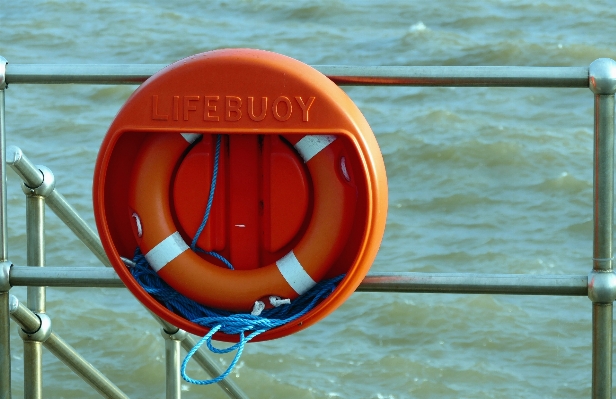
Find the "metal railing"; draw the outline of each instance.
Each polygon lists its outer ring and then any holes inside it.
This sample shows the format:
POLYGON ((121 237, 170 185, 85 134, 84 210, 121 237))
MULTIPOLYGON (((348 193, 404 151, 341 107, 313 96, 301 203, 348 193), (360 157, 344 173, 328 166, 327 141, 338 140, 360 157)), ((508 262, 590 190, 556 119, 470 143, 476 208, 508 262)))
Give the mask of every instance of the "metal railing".
MULTIPOLYGON (((41 345, 45 346, 104 396, 119 398, 127 397, 117 387, 93 367, 52 331, 50 318, 45 315, 45 287, 124 287, 113 269, 89 267, 30 267, 44 265, 44 203, 48 205, 105 265, 109 264, 96 233, 88 226, 55 188, 53 174, 46 168, 33 165, 18 147, 6 148, 4 90, 7 84, 51 84, 70 83, 93 84, 139 84, 166 65, 12 65, 5 70, 6 60, 0 57, 0 361, 0 399, 11 397, 11 370, 9 318, 13 318, 21 327, 20 334, 24 341, 24 362, 25 398, 42 398, 41 371, 41 345), (6 165, 11 166, 24 182, 24 191, 27 197, 27 237, 28 243, 27 266, 12 265, 8 257, 6 210, 6 165), (11 286, 28 286, 28 308, 9 293, 11 286)), ((614 140, 614 94, 616 90, 616 62, 610 59, 598 59, 588 67, 383 67, 321 66, 315 67, 339 85, 535 87, 589 88, 594 95, 594 193, 593 266, 588 275, 463 274, 443 273, 370 273, 357 290, 365 292, 383 292, 489 293, 494 294, 587 296, 592 300, 592 399, 611 399, 612 379, 612 338, 613 302, 616 298, 616 276, 613 272, 614 140)), ((195 344, 194 339, 181 330, 154 316, 160 322, 166 345, 166 398, 180 398, 179 347, 190 348, 195 344)), ((202 367, 214 376, 222 371, 200 350, 194 357, 202 367)), ((247 397, 231 380, 225 380, 219 384, 233 398, 247 397)))

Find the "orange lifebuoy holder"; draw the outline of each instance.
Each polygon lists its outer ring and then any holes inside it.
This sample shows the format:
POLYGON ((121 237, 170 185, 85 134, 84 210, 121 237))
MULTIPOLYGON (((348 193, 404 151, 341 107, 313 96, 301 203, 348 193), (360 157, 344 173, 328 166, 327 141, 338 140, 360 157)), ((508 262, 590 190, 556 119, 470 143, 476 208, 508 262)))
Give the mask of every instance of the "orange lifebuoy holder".
MULTIPOLYGON (((266 51, 228 48, 195 55, 166 67, 142 84, 122 107, 104 139, 97 160, 94 177, 94 211, 101 240, 112 265, 129 290, 149 309, 169 322, 189 332, 202 336, 210 330, 172 312, 148 294, 133 277, 121 257, 132 259, 137 246, 163 281, 190 299, 213 308, 249 313, 254 302, 272 294, 293 300, 321 280, 346 274, 333 292, 310 311, 293 321, 261 334, 254 340, 267 340, 289 335, 318 321, 340 306, 355 290, 368 271, 376 255, 384 232, 387 209, 387 184, 383 160, 376 139, 361 112, 341 89, 315 69, 291 58, 266 51), (217 260, 187 248, 201 222, 210 191, 217 134, 221 136, 216 188, 209 220, 197 242, 199 248, 221 254, 233 264, 235 270, 228 269, 217 260)), ((219 332, 213 337, 226 341, 238 341, 238 337, 219 332)))

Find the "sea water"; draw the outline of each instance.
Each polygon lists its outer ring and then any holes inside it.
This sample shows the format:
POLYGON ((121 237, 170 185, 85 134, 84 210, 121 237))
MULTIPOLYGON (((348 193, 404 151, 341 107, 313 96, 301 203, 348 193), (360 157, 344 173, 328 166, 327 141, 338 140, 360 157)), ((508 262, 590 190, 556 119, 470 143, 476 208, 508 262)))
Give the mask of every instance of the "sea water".
MULTIPOLYGON (((368 119, 384 155, 389 183, 389 213, 384 240, 372 270, 379 272, 450 272, 554 274, 588 274, 592 265, 592 209, 593 95, 588 89, 381 87, 343 87, 368 119)), ((196 53, 226 47, 251 47, 279 52, 313 65, 476 65, 587 66, 598 57, 615 57, 616 11, 608 1, 584 2, 570 0, 478 1, 251 1, 37 1, 5 1, 0 8, 0 54, 13 64, 122 63, 167 64, 196 53)), ((252 398, 578 398, 591 396, 591 303, 586 297, 357 293, 325 320, 288 338, 248 345, 230 377, 252 398)), ((91 190, 94 161, 109 123, 136 86, 13 85, 6 92, 7 144, 20 146, 32 161, 53 169, 58 189, 93 227, 91 190)), ((164 397, 164 345, 159 326, 126 289, 47 289, 48 307, 54 330, 132 398, 164 397)), ((51 266, 96 266, 101 265, 51 211, 47 211, 47 265, 51 266)), ((47 351, 44 355, 44 396, 51 398, 97 398, 97 394, 47 351)), ((25 265, 25 202, 18 177, 9 171, 9 257, 15 264, 25 265)), ((23 351, 15 324, 11 341, 14 398, 23 396, 23 351)), ((225 398, 217 386, 182 385, 184 398, 225 398)), ((196 365, 188 368, 193 377, 207 377, 196 365)), ((25 302, 25 288, 13 288, 11 292, 25 302)), ((214 357, 224 368, 232 357, 214 357)))

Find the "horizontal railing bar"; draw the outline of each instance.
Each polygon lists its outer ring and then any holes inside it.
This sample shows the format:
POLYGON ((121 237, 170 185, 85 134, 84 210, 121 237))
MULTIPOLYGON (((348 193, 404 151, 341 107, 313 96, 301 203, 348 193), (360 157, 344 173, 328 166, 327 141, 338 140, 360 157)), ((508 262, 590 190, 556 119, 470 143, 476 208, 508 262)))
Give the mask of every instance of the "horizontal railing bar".
POLYGON ((588 296, 588 275, 543 275, 521 274, 486 274, 442 273, 371 273, 364 280, 357 290, 359 292, 394 292, 482 294, 544 295, 565 296, 588 296))
MULTIPOLYGON (((356 291, 361 292, 425 292, 481 294, 487 293, 496 294, 578 296, 587 296, 588 284, 588 275, 480 274, 444 273, 421 273, 407 272, 405 273, 369 273, 356 291)), ((12 286, 96 287, 125 287, 113 269, 98 267, 57 267, 36 268, 25 266, 12 266, 9 275, 9 281, 12 286)))
POLYGON ((54 267, 36 268, 28 266, 12 266, 8 275, 11 286, 37 286, 60 287, 99 287, 118 288, 125 286, 117 274, 114 269, 105 267, 54 267))
POLYGON ((10 64, 10 70, 7 66, 6 78, 7 84, 122 84, 140 84, 167 65, 163 64, 104 64, 100 65, 78 64, 10 64))
MULTIPOLYGON (((555 87, 588 88, 588 67, 536 67, 514 66, 342 66, 316 65, 315 68, 327 76, 338 85, 348 85, 367 86, 378 85, 401 86, 454 86, 461 87, 470 86, 493 87, 555 87)), ((139 84, 164 67, 165 64, 7 64, 6 81, 9 84, 139 84)))
POLYGON ((370 86, 374 85, 405 86, 489 87, 535 87, 588 88, 588 67, 533 67, 511 66, 365 66, 316 66, 315 68, 327 76, 338 85, 355 85, 370 86))

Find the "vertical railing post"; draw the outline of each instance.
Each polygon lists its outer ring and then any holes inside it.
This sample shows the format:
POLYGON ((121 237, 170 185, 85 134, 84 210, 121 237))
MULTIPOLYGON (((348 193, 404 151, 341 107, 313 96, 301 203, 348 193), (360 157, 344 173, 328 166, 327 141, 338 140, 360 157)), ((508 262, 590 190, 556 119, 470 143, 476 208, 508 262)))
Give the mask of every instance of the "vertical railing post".
POLYGON ((0 261, 8 261, 8 237, 7 214, 7 206, 6 163, 6 142, 5 119, 5 90, 7 86, 5 76, 7 60, 0 56, 0 177, 1 181, 0 188, 0 261))
POLYGON ((176 331, 172 333, 168 332, 165 328, 161 328, 161 333, 165 340, 166 375, 166 399, 181 399, 180 358, 181 343, 186 338, 186 332, 176 328, 176 331))
MULTIPOLYGON (((53 181, 49 184, 50 176, 53 180, 53 176, 50 171, 46 170, 49 173, 42 173, 45 180, 42 185, 37 188, 31 188, 23 184, 22 188, 26 196, 26 221, 27 255, 27 265, 41 267, 45 265, 45 246, 44 229, 45 207, 45 193, 41 193, 42 189, 50 186, 53 190, 53 181)), ((45 301, 46 297, 45 287, 27 287, 27 305, 29 309, 36 313, 44 313, 46 309, 45 301)))
POLYGON ((6 264, 8 260, 7 214, 6 161, 5 103, 6 75, 6 67, 7 63, 6 59, 0 56, 0 264, 5 264, 2 268, 2 273, 0 285, 0 399, 11 399, 11 370, 10 337, 9 291, 10 287, 8 283, 8 270, 10 266, 6 264), (4 276, 5 272, 7 278, 4 282, 4 276))
MULTIPOLYGON (((32 187, 22 184, 22 189, 26 195, 26 222, 27 244, 27 265, 42 268, 45 264, 45 242, 44 233, 45 199, 53 190, 55 186, 55 180, 50 170, 40 165, 39 169, 44 180, 38 187, 32 187)), ((29 339, 24 335, 24 384, 24 399, 42 399, 42 342, 29 339)), ((30 310, 38 314, 46 312, 46 294, 45 287, 27 287, 27 305, 30 310)))
MULTIPOLYGON (((27 194, 26 201, 27 264, 30 266, 44 266, 44 233, 43 229, 44 209, 44 197, 33 194, 27 194)), ((42 342, 38 341, 25 339, 23 342, 24 346, 24 399, 42 399, 42 342)), ((36 313, 45 313, 45 287, 29 287, 27 289, 27 305, 29 309, 36 313)))
POLYGON ((613 232, 614 182, 614 96, 616 89, 616 62, 605 58, 594 61, 589 68, 589 86, 594 94, 594 134, 593 207, 594 214, 593 261, 593 269, 589 276, 589 298, 593 301, 592 324, 592 399, 610 399, 612 386, 612 335, 613 303, 616 290, 616 278, 613 272, 613 252, 612 248, 613 232))

